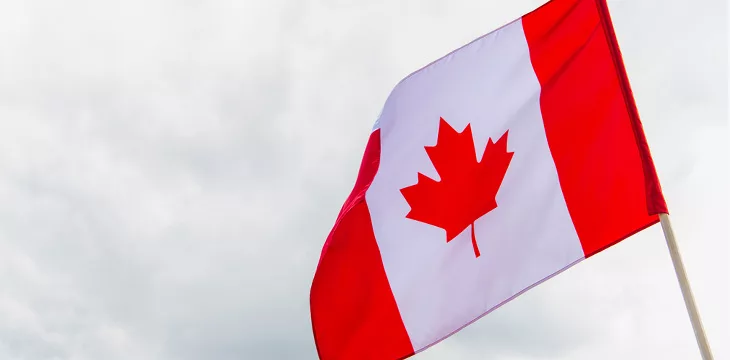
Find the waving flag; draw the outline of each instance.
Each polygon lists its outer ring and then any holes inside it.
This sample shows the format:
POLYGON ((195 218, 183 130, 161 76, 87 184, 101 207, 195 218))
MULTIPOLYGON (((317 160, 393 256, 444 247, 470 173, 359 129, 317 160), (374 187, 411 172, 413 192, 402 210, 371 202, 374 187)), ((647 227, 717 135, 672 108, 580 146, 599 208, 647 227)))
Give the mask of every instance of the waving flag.
POLYGON ((406 77, 393 89, 370 136, 355 185, 323 247, 311 290, 312 329, 321 359, 401 359, 423 350, 552 276, 655 223, 667 210, 640 122, 604 0, 554 0, 519 19, 472 42, 406 77))

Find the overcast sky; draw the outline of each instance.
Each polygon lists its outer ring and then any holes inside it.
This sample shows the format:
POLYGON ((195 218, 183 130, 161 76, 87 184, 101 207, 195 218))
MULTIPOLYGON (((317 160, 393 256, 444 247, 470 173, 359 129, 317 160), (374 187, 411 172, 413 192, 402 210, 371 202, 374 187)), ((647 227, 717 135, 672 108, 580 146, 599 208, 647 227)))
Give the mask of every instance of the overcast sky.
MULTIPOLYGON (((323 242, 353 184, 370 130, 392 87, 404 76, 459 46, 543 4, 543 0, 486 1, 228 0, 25 1, 0 0, 0 359, 170 359, 316 359, 308 308, 309 289, 323 242)), ((728 12, 726 0, 616 0, 608 1, 628 71, 695 295, 716 359, 730 359, 730 283, 728 215, 728 12)), ((699 355, 661 230, 657 225, 584 262, 532 290, 413 359, 696 359, 699 355)))

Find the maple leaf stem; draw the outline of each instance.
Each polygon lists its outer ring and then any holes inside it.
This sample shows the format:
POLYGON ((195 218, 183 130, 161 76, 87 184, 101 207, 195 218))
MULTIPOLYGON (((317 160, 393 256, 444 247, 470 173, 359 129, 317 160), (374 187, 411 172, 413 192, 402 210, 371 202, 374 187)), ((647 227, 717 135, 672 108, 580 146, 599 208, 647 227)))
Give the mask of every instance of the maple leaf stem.
POLYGON ((474 224, 473 222, 471 225, 471 235, 472 243, 476 257, 478 258, 480 256, 480 252, 476 241, 474 224))

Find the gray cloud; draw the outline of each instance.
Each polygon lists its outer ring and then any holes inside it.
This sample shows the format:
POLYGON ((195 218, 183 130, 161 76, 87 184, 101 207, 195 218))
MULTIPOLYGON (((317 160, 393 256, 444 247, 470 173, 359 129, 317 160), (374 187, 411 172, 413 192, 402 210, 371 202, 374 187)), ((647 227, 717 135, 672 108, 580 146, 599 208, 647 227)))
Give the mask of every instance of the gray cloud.
MULTIPOLYGON (((460 45, 531 10, 542 2, 352 2, 343 1, 271 2, 173 2, 161 0, 124 2, 46 1, 6 2, 0 4, 0 205, 0 359, 316 359, 309 320, 308 293, 321 246, 355 178, 368 132, 392 86, 403 76, 460 45)), ((609 2, 627 66, 716 358, 727 356, 728 312, 727 230, 722 225, 727 217, 727 8, 722 1, 692 2, 609 2)), ((686 359, 697 353, 660 231, 654 227, 536 288, 415 358, 581 359, 648 358, 686 359)))

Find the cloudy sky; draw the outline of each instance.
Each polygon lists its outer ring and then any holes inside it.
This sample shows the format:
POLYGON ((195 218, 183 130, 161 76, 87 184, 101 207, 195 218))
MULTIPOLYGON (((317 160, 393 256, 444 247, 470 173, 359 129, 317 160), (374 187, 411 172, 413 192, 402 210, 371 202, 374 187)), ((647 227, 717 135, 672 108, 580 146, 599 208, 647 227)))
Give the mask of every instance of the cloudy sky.
MULTIPOLYGON (((309 288, 323 242, 354 181, 369 131, 392 87, 408 73, 542 4, 541 0, 489 1, 220 0, 34 1, 0 0, 0 359, 222 359, 316 359, 308 308, 309 288)), ((695 295, 716 359, 730 359, 730 283, 728 215, 728 12, 726 0, 613 0, 609 6, 695 295)), ((699 356, 660 228, 654 226, 534 289, 413 359, 693 359, 699 356)))

